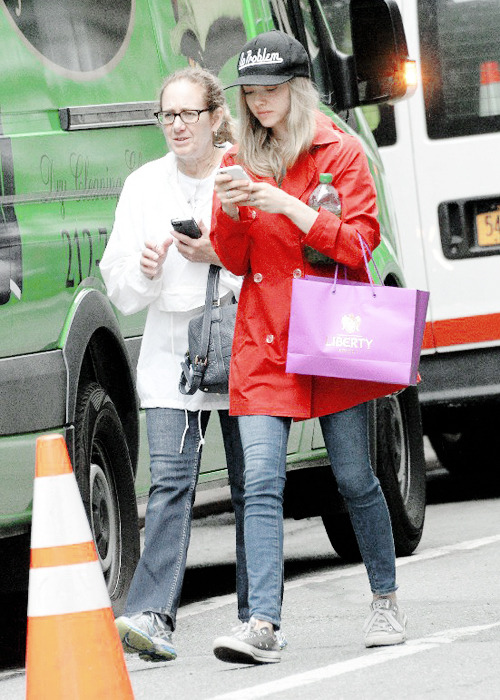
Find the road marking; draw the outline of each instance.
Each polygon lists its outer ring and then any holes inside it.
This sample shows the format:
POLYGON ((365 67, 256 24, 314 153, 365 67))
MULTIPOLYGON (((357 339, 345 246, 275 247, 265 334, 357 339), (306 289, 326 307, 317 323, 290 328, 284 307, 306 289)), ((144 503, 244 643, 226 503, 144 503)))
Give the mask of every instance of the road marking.
POLYGON ((260 684, 215 696, 210 700, 255 700, 300 687, 316 683, 342 675, 436 648, 445 644, 449 644, 461 639, 477 635, 484 631, 500 627, 500 621, 486 625, 465 627, 446 630, 418 639, 409 641, 403 645, 388 647, 380 651, 369 653, 365 655, 302 673, 294 674, 278 680, 260 684))
MULTIPOLYGON (((462 551, 467 551, 500 542, 500 534, 487 537, 465 541, 428 550, 405 557, 397 558, 396 563, 397 568, 404 566, 438 558, 462 551)), ((344 565, 346 568, 325 573, 320 575, 312 574, 293 581, 286 582, 284 586, 285 591, 317 583, 323 583, 359 575, 367 575, 363 564, 344 565)), ((187 605, 181 608, 176 618, 181 619, 221 608, 236 603, 236 594, 227 594, 187 605)))

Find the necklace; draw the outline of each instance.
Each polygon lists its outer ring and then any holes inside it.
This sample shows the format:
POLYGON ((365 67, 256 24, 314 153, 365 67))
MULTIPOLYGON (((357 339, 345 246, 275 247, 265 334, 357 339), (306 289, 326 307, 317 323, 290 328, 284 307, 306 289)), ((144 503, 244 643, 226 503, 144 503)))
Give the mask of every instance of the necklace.
POLYGON ((199 190, 215 168, 220 162, 222 155, 216 148, 211 156, 208 165, 201 171, 201 175, 197 177, 187 174, 180 169, 177 160, 177 182, 186 199, 189 206, 194 217, 196 211, 203 202, 199 200, 199 190))
MULTIPOLYGON (((177 170, 183 173, 187 177, 194 179, 202 180, 209 176, 209 175, 215 167, 215 166, 219 164, 223 154, 219 149, 214 147, 208 159, 208 163, 204 167, 201 165, 202 161, 197 162, 198 167, 195 169, 198 170, 201 166, 201 174, 192 174, 186 171, 185 167, 179 168, 179 161, 176 157, 177 170)), ((182 166, 182 160, 181 163, 182 166)))

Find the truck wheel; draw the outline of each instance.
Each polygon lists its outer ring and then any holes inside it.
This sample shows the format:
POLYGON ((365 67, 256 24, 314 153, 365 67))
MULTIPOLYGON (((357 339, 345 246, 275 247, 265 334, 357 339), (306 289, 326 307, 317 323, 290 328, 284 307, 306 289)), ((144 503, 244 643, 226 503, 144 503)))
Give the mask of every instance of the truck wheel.
MULTIPOLYGON (((376 463, 374 467, 386 499, 390 513, 397 556, 407 556, 415 550, 422 536, 425 513, 426 474, 421 420, 417 389, 410 387, 399 394, 376 400, 376 463)), ((322 518, 327 534, 334 549, 344 560, 352 562, 362 560, 348 513, 342 511, 323 513, 322 518)))
POLYGON ((451 423, 445 409, 442 415, 436 412, 432 416, 426 427, 426 432, 433 448, 442 466, 452 475, 458 477, 465 477, 470 475, 472 466, 475 480, 480 477, 493 484, 498 477, 496 470, 498 451, 498 422, 500 414, 500 402, 491 401, 486 403, 461 410, 451 423))
MULTIPOLYGON (((473 449, 479 445, 479 438, 474 431, 468 430, 456 432, 441 432, 437 430, 429 431, 428 436, 431 444, 442 466, 451 474, 458 477, 464 476, 471 463, 471 448, 473 449)), ((475 458, 472 462, 476 462, 475 458)))
POLYGON ((352 563, 361 561, 361 556, 355 535, 350 520, 349 514, 345 512, 323 513, 321 517, 328 537, 333 548, 341 558, 348 562, 352 563))
POLYGON ((125 436, 119 416, 111 399, 98 383, 90 383, 83 388, 78 397, 75 424, 75 474, 96 546, 115 615, 122 611, 130 583, 139 558, 140 550, 138 518, 131 461, 125 436))
POLYGON ((401 393, 380 399, 376 401, 377 429, 377 459, 376 472, 381 484, 390 512, 397 556, 409 556, 416 548, 421 540, 425 516, 426 496, 426 469, 424 453, 422 428, 417 387, 409 387, 401 393))

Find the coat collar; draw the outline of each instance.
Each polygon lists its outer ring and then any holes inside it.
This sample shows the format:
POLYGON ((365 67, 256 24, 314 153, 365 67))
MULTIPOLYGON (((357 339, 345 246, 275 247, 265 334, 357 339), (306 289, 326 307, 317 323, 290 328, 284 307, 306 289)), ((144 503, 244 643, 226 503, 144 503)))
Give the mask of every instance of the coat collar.
POLYGON ((310 186, 311 182, 317 184, 319 181, 319 175, 317 159, 315 157, 316 152, 325 146, 334 146, 333 157, 339 152, 342 145, 342 136, 343 132, 335 126, 333 122, 323 113, 318 111, 316 118, 316 131, 310 148, 308 152, 301 155, 295 164, 289 169, 285 178, 282 184, 283 189, 290 194, 300 199, 304 193, 310 186))
POLYGON ((318 110, 316 118, 316 132, 313 141, 312 148, 317 147, 322 145, 335 144, 340 148, 342 144, 344 132, 326 115, 318 110))

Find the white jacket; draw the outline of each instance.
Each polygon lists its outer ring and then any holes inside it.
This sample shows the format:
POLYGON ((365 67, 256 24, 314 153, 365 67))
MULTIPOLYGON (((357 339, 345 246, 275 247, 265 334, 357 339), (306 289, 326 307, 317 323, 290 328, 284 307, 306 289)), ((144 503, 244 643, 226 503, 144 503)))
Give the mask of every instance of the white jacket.
MULTIPOLYGON (((180 254, 173 243, 169 248, 161 276, 155 280, 148 279, 140 270, 140 257, 146 241, 160 244, 170 235, 172 218, 186 219, 193 215, 178 182, 178 172, 174 153, 169 153, 160 159, 145 164, 127 177, 116 209, 114 226, 100 265, 109 296, 118 309, 125 314, 132 314, 148 307, 148 311, 137 369, 137 389, 143 408, 164 407, 192 410, 229 408, 228 395, 206 394, 198 390, 193 396, 184 396, 179 392, 180 364, 187 349, 187 332, 189 320, 203 311, 209 265, 205 263, 191 263, 180 254)), ((214 174, 202 182, 200 189, 202 200, 195 217, 210 229, 211 219, 214 174)), ((219 290, 220 298, 231 290, 238 299, 242 280, 223 268, 220 275, 219 290)))

